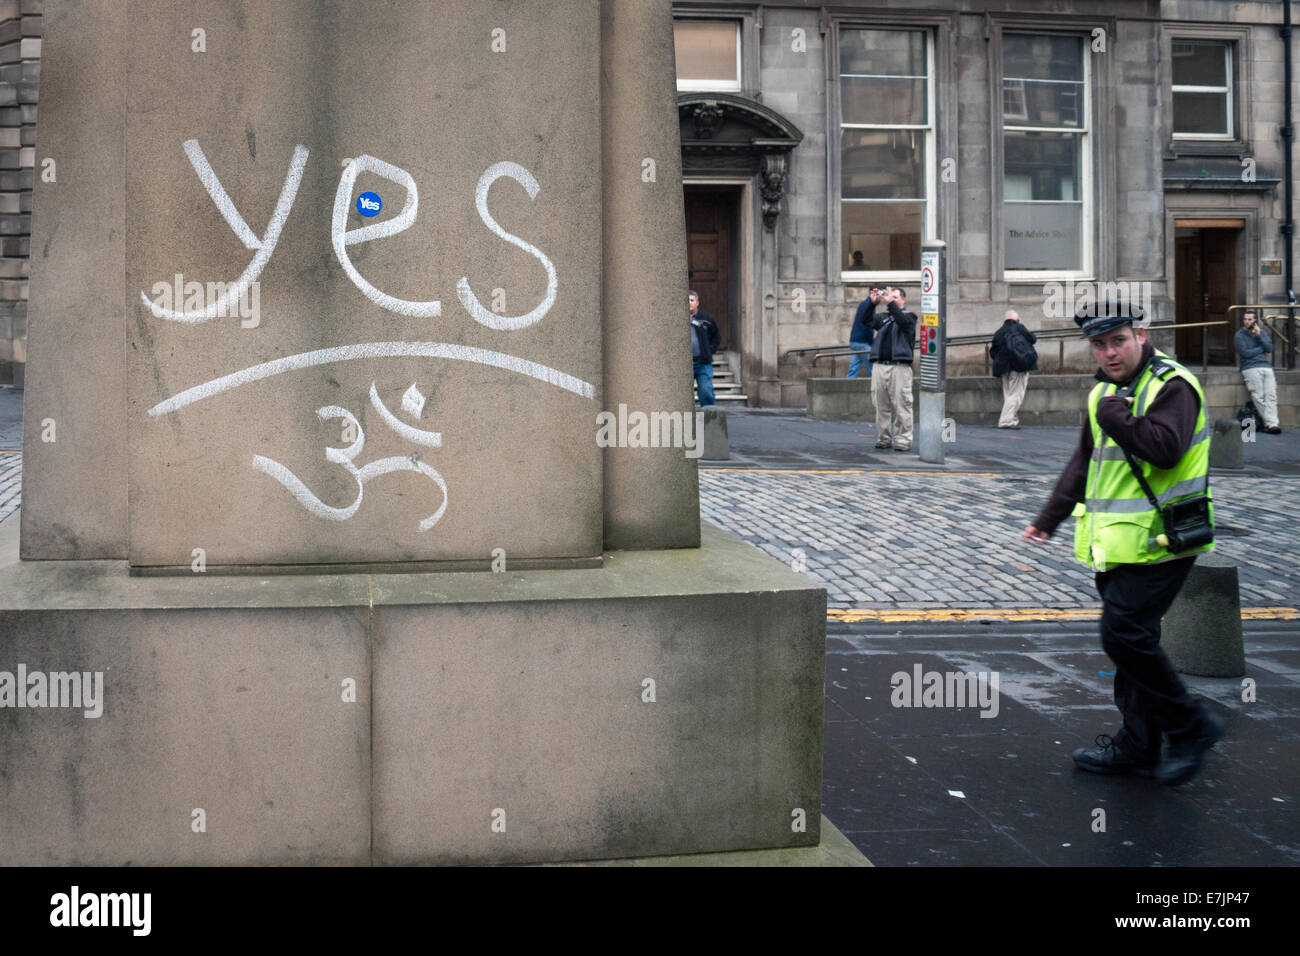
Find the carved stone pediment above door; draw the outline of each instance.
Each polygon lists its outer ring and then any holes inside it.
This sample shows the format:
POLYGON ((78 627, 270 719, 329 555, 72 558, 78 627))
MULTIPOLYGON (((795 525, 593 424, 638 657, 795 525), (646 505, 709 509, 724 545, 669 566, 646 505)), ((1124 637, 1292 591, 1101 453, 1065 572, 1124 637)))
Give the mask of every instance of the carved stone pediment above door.
POLYGON ((679 93, 678 104, 684 176, 732 175, 761 176, 762 216, 766 228, 773 231, 780 211, 787 176, 789 152, 803 140, 803 133, 784 116, 750 98, 735 93, 679 93))

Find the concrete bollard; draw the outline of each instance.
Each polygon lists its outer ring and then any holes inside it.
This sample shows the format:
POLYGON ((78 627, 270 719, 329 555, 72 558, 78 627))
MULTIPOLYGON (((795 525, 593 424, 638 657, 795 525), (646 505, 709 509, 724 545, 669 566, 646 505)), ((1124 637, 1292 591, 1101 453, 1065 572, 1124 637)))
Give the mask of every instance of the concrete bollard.
POLYGON ((707 406, 702 409, 704 416, 704 434, 702 458, 708 460, 729 460, 729 442, 726 412, 718 406, 707 406))
POLYGON ((1186 582, 1163 620, 1161 645, 1178 671, 1191 675, 1213 677, 1240 677, 1245 675, 1245 661, 1239 587, 1238 568, 1233 560, 1211 552, 1198 555, 1186 582))
POLYGON ((1209 457, 1209 463, 1211 468, 1243 469, 1242 427, 1236 419, 1217 419, 1213 424, 1209 457))

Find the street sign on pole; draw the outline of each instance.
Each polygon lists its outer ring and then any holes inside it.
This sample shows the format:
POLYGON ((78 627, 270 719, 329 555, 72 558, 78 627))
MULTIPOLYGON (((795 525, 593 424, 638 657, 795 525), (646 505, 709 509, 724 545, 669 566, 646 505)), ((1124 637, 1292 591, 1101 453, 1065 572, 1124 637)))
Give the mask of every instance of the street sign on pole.
POLYGON ((945 342, 946 318, 946 250, 944 241, 925 240, 921 257, 921 311, 918 335, 920 358, 919 418, 916 438, 919 456, 925 462, 942 463, 944 459, 946 366, 945 342))

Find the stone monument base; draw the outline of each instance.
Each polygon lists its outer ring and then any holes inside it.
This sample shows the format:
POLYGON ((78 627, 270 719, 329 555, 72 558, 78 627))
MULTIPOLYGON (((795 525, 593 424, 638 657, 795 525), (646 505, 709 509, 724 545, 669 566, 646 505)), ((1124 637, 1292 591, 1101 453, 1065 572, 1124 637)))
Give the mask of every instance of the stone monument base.
POLYGON ((435 864, 567 861, 819 845, 826 591, 748 545, 707 524, 698 550, 606 552, 602 569, 514 571, 486 573, 132 577, 125 561, 19 562, 17 517, 0 524, 0 864, 435 864))

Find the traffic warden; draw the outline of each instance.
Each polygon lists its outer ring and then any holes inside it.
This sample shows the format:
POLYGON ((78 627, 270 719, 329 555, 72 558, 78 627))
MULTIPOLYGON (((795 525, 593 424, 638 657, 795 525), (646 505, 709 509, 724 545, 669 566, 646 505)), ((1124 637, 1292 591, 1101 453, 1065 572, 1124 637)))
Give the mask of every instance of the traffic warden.
POLYGON ((1213 517, 1208 478, 1210 438, 1202 386, 1191 372, 1147 342, 1141 308, 1106 300, 1074 316, 1100 365, 1078 446, 1042 510, 1021 538, 1044 545, 1069 513, 1075 515, 1074 555, 1095 571, 1095 583, 1103 603, 1100 630, 1102 646, 1115 665, 1114 698, 1124 720, 1115 736, 1098 735, 1096 749, 1079 748, 1071 755, 1080 769, 1098 773, 1152 775, 1170 787, 1190 780, 1201 768, 1205 753, 1223 734, 1223 724, 1202 704, 1191 697, 1160 646, 1161 621, 1188 576, 1197 553, 1213 549, 1213 517), (1162 735, 1168 744, 1161 760, 1162 735))

